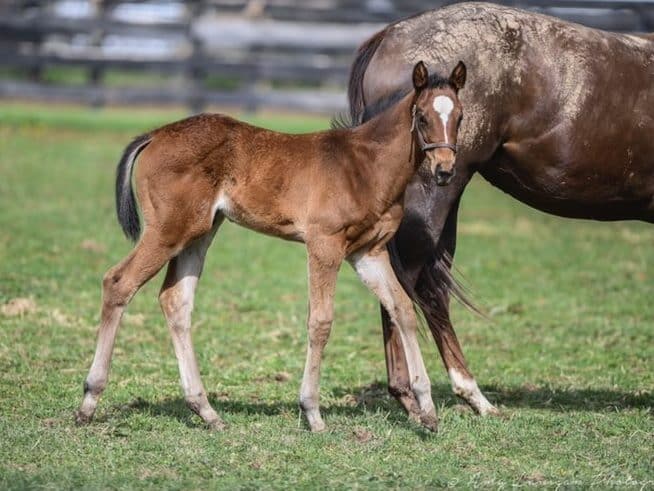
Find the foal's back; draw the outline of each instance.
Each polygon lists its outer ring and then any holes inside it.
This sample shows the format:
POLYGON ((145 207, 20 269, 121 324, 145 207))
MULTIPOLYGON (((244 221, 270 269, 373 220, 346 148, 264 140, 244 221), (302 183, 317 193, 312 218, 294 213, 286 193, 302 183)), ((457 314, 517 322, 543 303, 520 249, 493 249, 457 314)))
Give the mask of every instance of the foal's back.
POLYGON ((318 221, 325 227, 337 230, 348 224, 365 221, 367 201, 371 201, 372 185, 366 177, 369 164, 355 150, 359 137, 354 130, 334 130, 296 135, 280 133, 250 125, 221 114, 201 114, 164 126, 152 132, 150 142, 139 157, 139 164, 135 170, 138 196, 141 202, 145 202, 143 213, 146 222, 156 220, 155 216, 169 216, 173 221, 187 223, 201 215, 205 226, 219 211, 229 219, 256 231, 292 240, 304 241, 307 226, 318 221), (150 186, 154 181, 166 193, 158 193, 150 186), (160 213, 168 207, 168 213, 160 213))

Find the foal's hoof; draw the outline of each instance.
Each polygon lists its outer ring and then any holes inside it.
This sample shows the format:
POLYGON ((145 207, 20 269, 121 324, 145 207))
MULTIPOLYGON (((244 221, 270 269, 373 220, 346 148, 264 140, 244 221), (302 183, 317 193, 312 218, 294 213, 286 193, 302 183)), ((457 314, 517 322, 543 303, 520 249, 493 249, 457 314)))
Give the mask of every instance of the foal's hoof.
POLYGON ((420 424, 427 429, 432 432, 436 433, 438 429, 438 418, 435 412, 431 411, 433 412, 427 413, 423 412, 420 416, 420 424))
POLYGON ((206 425, 209 430, 209 431, 213 432, 224 431, 227 427, 227 425, 219 418, 206 423, 206 425))
POLYGON ((324 432, 326 430, 326 426, 324 422, 318 409, 306 409, 302 408, 311 432, 316 433, 324 432))
POLYGON ((75 414, 75 423, 77 426, 81 426, 88 425, 91 421, 93 417, 93 414, 89 415, 84 413, 80 411, 76 411, 75 414))
POLYGON ((310 425, 310 429, 312 433, 321 433, 326 431, 326 426, 324 422, 323 421, 319 421, 311 424, 310 425))
POLYGON ((483 417, 497 417, 502 415, 501 411, 494 406, 490 405, 488 407, 482 408, 484 409, 478 411, 478 414, 483 417))
POLYGON ((408 411, 408 416, 410 421, 417 424, 422 424, 421 421, 421 416, 422 414, 420 410, 416 407, 415 409, 412 409, 408 411))

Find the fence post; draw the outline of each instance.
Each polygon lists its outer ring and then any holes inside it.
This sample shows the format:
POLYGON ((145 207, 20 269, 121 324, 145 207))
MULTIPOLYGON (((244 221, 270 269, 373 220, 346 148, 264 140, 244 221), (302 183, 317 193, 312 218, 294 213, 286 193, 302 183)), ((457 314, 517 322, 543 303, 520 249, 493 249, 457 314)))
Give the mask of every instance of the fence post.
MULTIPOLYGON (((92 94, 89 102, 92 107, 97 108, 104 106, 105 102, 104 92, 102 88, 105 68, 102 61, 94 61, 91 65, 88 71, 88 76, 89 84, 92 88, 92 94)), ((105 5, 103 0, 93 0, 96 8, 95 25, 91 34, 92 41, 92 45, 102 50, 104 38, 104 24, 106 17, 105 5)))
POLYGON ((191 44, 192 51, 186 65, 187 90, 188 92, 187 103, 192 113, 198 113, 202 111, 206 105, 205 94, 205 82, 206 70, 203 65, 204 57, 202 42, 198 38, 193 31, 193 27, 196 20, 204 11, 206 2, 203 0, 191 3, 189 7, 191 13, 186 31, 187 37, 191 44))

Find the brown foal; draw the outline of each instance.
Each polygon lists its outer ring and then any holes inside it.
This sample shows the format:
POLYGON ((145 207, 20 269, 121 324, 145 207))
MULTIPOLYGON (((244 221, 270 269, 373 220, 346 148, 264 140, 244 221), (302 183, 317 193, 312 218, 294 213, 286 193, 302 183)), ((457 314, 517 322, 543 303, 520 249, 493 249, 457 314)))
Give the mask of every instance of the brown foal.
POLYGON ((84 397, 76 418, 80 424, 90 421, 106 384, 116 334, 125 307, 139 288, 168 263, 168 269, 159 298, 168 324, 180 370, 181 383, 188 406, 212 428, 222 428, 222 420, 207 400, 191 341, 191 315, 195 291, 208 247, 224 218, 256 231, 306 244, 308 253, 309 309, 307 358, 300 390, 300 404, 313 432, 326 428, 319 411, 319 380, 321 357, 331 330, 336 276, 345 258, 385 307, 404 347, 415 402, 409 416, 435 431, 437 420, 430 384, 419 349, 416 334, 417 325, 412 303, 393 273, 385 246, 402 220, 405 187, 422 166, 444 185, 453 174, 458 126, 462 113, 457 91, 465 84, 466 68, 460 62, 447 80, 430 74, 421 61, 413 69, 413 89, 372 120, 358 127, 301 135, 286 135, 255 127, 218 114, 195 116, 163 127, 139 138, 128 146, 118 167, 116 196, 119 220, 126 234, 136 240, 140 228, 131 181, 133 163, 140 154, 134 180, 145 226, 139 242, 126 258, 106 273, 103 282, 103 303, 96 353, 84 386, 84 397))

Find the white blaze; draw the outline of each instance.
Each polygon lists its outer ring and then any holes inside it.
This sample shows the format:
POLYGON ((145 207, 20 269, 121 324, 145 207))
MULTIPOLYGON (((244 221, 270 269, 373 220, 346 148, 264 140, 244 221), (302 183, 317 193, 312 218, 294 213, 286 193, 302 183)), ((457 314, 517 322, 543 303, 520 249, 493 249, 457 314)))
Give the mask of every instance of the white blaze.
POLYGON ((434 97, 433 105, 434 109, 438 114, 443 124, 444 132, 444 137, 445 143, 448 143, 447 128, 447 124, 451 113, 454 107, 454 103, 450 97, 442 95, 434 97))

